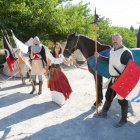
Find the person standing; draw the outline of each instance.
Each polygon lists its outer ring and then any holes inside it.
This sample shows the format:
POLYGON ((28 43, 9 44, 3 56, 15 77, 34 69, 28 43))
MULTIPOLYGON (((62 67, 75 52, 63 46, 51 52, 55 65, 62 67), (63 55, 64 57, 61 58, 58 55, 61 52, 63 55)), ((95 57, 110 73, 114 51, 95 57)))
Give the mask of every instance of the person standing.
POLYGON ((35 90, 36 82, 36 78, 38 77, 39 84, 39 88, 38 95, 42 94, 42 89, 43 79, 42 77, 44 73, 43 74, 43 70, 47 64, 46 55, 45 49, 43 45, 40 43, 40 39, 36 36, 33 41, 33 46, 30 46, 28 50, 28 52, 31 64, 31 75, 33 83, 32 90, 30 93, 30 94, 34 94, 34 93, 36 89, 35 90))
MULTIPOLYGON (((61 43, 60 45, 60 43, 56 43, 53 49, 52 53, 50 53, 50 55, 47 60, 48 60, 48 67, 50 67, 50 78, 48 80, 48 88, 50 89, 52 98, 52 101, 56 103, 60 106, 64 105, 67 99, 69 99, 70 95, 72 92, 72 90, 68 80, 66 76, 62 70, 62 67, 61 69, 60 64, 65 63, 63 64, 69 65, 70 63, 70 61, 65 59, 62 53, 61 43)), ((48 71, 48 68, 45 70, 48 71)))
MULTIPOLYGON (((108 87, 106 93, 106 100, 103 106, 102 111, 97 115, 100 117, 107 117, 107 112, 108 112, 114 97, 116 96, 116 92, 112 90, 111 86, 117 79, 121 74, 125 68, 127 64, 130 59, 133 60, 132 52, 122 44, 122 36, 119 34, 114 34, 112 37, 112 43, 113 47, 110 52, 109 65, 109 72, 111 76, 112 77, 108 80, 110 81, 108 85, 108 87)), ((127 119, 128 105, 128 101, 117 94, 118 98, 118 102, 121 107, 121 118, 119 122, 114 126, 116 127, 120 127, 127 123, 127 119)), ((98 56, 100 55, 98 53, 94 54, 99 58, 97 59, 102 59, 106 60, 108 59, 102 56, 98 56)))

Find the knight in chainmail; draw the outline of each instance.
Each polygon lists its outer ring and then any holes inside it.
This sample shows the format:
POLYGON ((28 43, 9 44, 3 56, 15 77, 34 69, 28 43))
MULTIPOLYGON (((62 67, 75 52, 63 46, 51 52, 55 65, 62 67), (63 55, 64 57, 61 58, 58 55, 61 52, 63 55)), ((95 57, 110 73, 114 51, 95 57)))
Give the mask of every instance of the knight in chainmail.
POLYGON ((33 45, 29 47, 28 52, 32 68, 31 69, 31 75, 33 83, 32 92, 31 90, 30 94, 34 94, 35 90, 36 83, 36 79, 38 76, 39 85, 39 89, 38 94, 39 96, 42 92, 43 77, 42 79, 42 77, 44 73, 43 72, 44 67, 47 65, 46 54, 46 52, 44 46, 40 43, 40 39, 36 36, 33 41, 33 45))

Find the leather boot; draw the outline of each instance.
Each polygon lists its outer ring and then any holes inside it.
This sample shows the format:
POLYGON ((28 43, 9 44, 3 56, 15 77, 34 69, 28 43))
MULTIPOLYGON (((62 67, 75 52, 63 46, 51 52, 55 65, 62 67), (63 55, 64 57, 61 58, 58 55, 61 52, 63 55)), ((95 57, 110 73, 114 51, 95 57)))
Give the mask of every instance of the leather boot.
POLYGON ((120 127, 127 123, 127 116, 128 110, 128 106, 121 106, 121 118, 119 122, 117 123, 115 127, 120 127))
POLYGON ((32 94, 35 92, 36 81, 33 81, 34 87, 32 84, 32 91, 29 93, 32 94))
POLYGON ((106 118, 107 117, 107 113, 111 105, 111 102, 110 102, 106 100, 102 109, 102 111, 97 114, 99 116, 97 117, 106 118))
POLYGON ((41 81, 39 81, 39 90, 38 95, 42 94, 42 86, 43 82, 41 81))

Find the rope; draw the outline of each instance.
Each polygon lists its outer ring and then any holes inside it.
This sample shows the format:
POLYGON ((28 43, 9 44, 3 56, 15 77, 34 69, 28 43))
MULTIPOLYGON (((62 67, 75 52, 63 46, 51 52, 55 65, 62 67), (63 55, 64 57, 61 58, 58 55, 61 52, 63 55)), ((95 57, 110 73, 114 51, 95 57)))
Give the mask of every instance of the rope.
POLYGON ((83 68, 81 67, 77 64, 75 65, 77 69, 78 68, 84 70, 88 70, 88 68, 83 68))
MULTIPOLYGON (((87 68, 85 68, 81 67, 77 64, 73 66, 76 66, 74 67, 84 70, 90 70, 87 68)), ((98 60, 97 64, 96 63, 91 66, 90 69, 91 69, 96 68, 96 64, 97 66, 98 64, 101 60, 98 60)), ((105 55, 109 52, 107 51, 111 49, 106 49, 102 55, 105 55)))

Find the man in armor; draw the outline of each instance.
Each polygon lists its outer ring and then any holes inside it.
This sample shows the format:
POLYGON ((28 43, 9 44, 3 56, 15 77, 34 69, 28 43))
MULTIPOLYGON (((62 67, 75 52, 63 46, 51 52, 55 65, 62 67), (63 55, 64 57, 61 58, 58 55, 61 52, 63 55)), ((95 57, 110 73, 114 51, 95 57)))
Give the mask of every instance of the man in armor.
MULTIPOLYGON (((109 65, 109 72, 111 76, 111 78, 109 80, 108 89, 107 87, 106 96, 106 100, 103 107, 101 112, 97 115, 100 117, 107 117, 107 113, 110 107, 114 97, 116 96, 116 92, 111 88, 112 85, 115 81, 121 74, 125 68, 129 60, 131 59, 133 60, 132 52, 122 44, 122 38, 120 34, 114 34, 112 37, 112 45, 113 47, 110 52, 109 65)), ((121 107, 121 118, 119 122, 114 126, 116 127, 120 127, 126 123, 127 121, 128 103, 128 101, 117 94, 118 98, 118 102, 121 107)), ((99 58, 97 59, 102 59, 106 60, 108 59, 102 56, 97 53, 96 52, 95 56, 99 58)))
POLYGON ((43 74, 43 69, 46 67, 47 63, 46 56, 46 52, 44 46, 40 43, 40 39, 36 36, 33 41, 33 45, 29 47, 28 52, 31 64, 31 74, 33 83, 32 92, 31 90, 30 94, 35 94, 33 93, 37 90, 35 90, 36 82, 36 77, 38 77, 39 85, 39 89, 38 94, 39 96, 42 92, 42 88, 43 80, 42 76, 44 73, 43 74))

